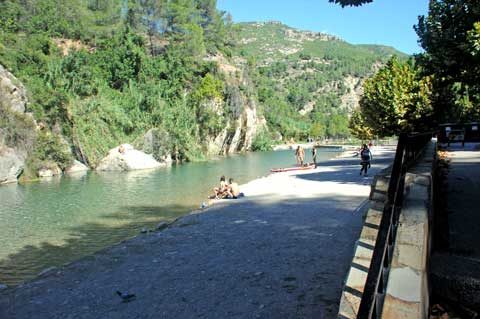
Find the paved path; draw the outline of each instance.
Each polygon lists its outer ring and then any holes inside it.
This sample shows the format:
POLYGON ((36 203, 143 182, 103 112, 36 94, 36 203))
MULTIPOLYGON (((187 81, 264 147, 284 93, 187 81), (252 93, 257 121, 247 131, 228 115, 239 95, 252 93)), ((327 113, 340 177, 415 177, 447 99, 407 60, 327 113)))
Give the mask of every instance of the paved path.
POLYGON ((448 248, 434 253, 430 261, 433 290, 435 294, 455 304, 460 304, 464 306, 480 309, 480 175, 480 143, 466 143, 464 148, 455 143, 447 149, 447 156, 450 161, 447 178, 446 210, 448 218, 448 248))
POLYGON ((449 234, 450 250, 465 254, 480 260, 480 148, 475 150, 474 146, 480 144, 467 144, 465 149, 461 149, 450 148, 448 155, 451 161, 448 176, 448 200, 447 205, 449 212, 449 234))
MULTIPOLYGON (((350 264, 354 244, 362 227, 362 214, 370 190, 371 177, 359 177, 359 158, 342 158, 323 164, 316 170, 297 174, 287 173, 274 174, 242 186, 246 198, 220 203, 201 213, 185 216, 163 231, 145 234, 51 272, 35 280, 0 294, 0 319, 39 318, 102 318, 106 319, 139 318, 336 318, 343 281, 350 264), (116 290, 137 294, 135 300, 124 304, 116 294, 116 290)), ((391 163, 394 153, 391 149, 375 154, 370 176, 391 163)))

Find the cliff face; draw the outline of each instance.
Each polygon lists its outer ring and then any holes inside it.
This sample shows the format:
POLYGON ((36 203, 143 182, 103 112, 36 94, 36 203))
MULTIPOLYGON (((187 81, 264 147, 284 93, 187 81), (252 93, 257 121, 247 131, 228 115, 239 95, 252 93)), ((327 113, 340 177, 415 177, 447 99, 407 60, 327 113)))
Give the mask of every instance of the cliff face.
POLYGON ((253 140, 258 132, 266 128, 266 121, 263 115, 259 114, 256 100, 252 97, 253 93, 248 89, 242 90, 239 88, 249 88, 252 90, 253 85, 250 82, 248 75, 244 68, 244 61, 227 61, 223 56, 217 55, 218 56, 208 57, 207 60, 217 62, 218 70, 224 75, 227 88, 227 95, 225 101, 222 101, 223 105, 219 106, 220 109, 228 110, 228 114, 224 114, 226 124, 224 128, 218 135, 207 137, 206 144, 207 154, 211 156, 231 154, 250 150, 253 140))
POLYGON ((27 102, 27 96, 25 88, 21 82, 0 64, 0 184, 16 182, 18 177, 22 172, 25 166, 25 162, 28 152, 34 143, 36 132, 35 133, 36 124, 31 113, 25 113, 27 102))

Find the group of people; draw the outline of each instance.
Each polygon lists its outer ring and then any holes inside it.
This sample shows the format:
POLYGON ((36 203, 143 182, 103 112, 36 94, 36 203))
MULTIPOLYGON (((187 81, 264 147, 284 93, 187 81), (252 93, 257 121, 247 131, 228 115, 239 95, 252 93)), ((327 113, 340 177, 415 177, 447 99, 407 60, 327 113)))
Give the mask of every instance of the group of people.
POLYGON ((214 193, 215 194, 211 197, 216 199, 229 198, 236 199, 240 194, 240 190, 239 186, 236 182, 235 183, 233 178, 229 178, 229 181, 227 185, 225 176, 221 176, 220 179, 220 186, 213 189, 214 193))
MULTIPOLYGON (((303 148, 299 145, 296 150, 295 152, 296 160, 297 158, 297 163, 299 166, 303 166, 304 164, 305 156, 305 152, 303 148)), ((312 156, 312 160, 315 166, 316 169, 317 167, 316 159, 317 153, 317 151, 315 146, 313 146, 311 152, 312 156)))
MULTIPOLYGON (((356 156, 360 155, 361 159, 361 167, 360 174, 366 176, 369 168, 372 166, 370 162, 373 158, 372 153, 369 148, 373 146, 373 142, 370 142, 369 145, 363 144, 356 156)), ((300 166, 304 166, 305 154, 305 150, 299 145, 295 151, 295 155, 297 160, 297 164, 300 166)), ((315 165, 315 168, 317 168, 316 155, 317 157, 317 151, 314 145, 311 150, 313 164, 315 165)))

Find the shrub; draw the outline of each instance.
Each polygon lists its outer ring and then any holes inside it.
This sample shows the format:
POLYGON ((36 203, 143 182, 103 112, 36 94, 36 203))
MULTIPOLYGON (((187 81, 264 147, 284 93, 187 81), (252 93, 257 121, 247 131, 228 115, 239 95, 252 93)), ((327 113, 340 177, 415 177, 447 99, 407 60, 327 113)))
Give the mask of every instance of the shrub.
POLYGON ((255 137, 252 142, 251 150, 254 151, 267 151, 272 150, 272 144, 274 144, 274 142, 272 138, 267 130, 261 130, 255 137))

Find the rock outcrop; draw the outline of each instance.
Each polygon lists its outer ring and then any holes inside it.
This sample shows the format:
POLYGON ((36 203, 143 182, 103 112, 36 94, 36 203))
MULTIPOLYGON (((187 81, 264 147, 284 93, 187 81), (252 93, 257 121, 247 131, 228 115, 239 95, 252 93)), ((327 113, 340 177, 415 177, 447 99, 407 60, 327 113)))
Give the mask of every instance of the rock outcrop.
POLYGON ((251 94, 242 91, 238 87, 252 87, 253 85, 242 68, 243 61, 237 61, 238 65, 230 65, 231 62, 222 57, 217 56, 211 61, 216 61, 219 67, 219 71, 223 73, 228 84, 228 91, 226 101, 222 101, 226 105, 219 105, 218 101, 211 103, 211 109, 216 112, 221 109, 230 109, 230 116, 223 114, 226 118, 226 123, 225 127, 220 133, 215 136, 211 136, 205 141, 207 152, 210 156, 231 154, 250 150, 253 140, 258 132, 266 128, 266 122, 265 118, 257 113, 257 105, 255 99, 251 98, 251 94), (228 71, 235 68, 235 74, 228 71))
POLYGON ((0 103, 7 109, 20 113, 24 113, 26 109, 27 97, 25 88, 21 82, 1 65, 0 66, 0 103))
POLYGON ((25 113, 27 102, 27 96, 25 88, 21 82, 0 64, 0 118, 1 116, 0 127, 0 184, 16 182, 18 177, 23 171, 28 148, 34 139, 36 125, 31 115, 25 113))
POLYGON ((17 153, 14 149, 6 147, 0 147, 0 184, 4 184, 9 183, 16 182, 18 177, 24 169, 25 163, 25 158, 21 154, 17 153))
POLYGON ((166 130, 159 128, 154 128, 147 131, 142 140, 135 144, 137 147, 147 154, 151 154, 156 160, 162 163, 170 164, 172 161, 172 157, 169 149, 171 140, 170 136, 166 130))
POLYGON ((145 154, 144 152, 134 149, 132 145, 128 144, 123 144, 114 148, 109 151, 108 156, 102 159, 96 169, 100 171, 125 171, 147 169, 152 169, 161 167, 166 165, 159 162, 151 155, 145 154))

